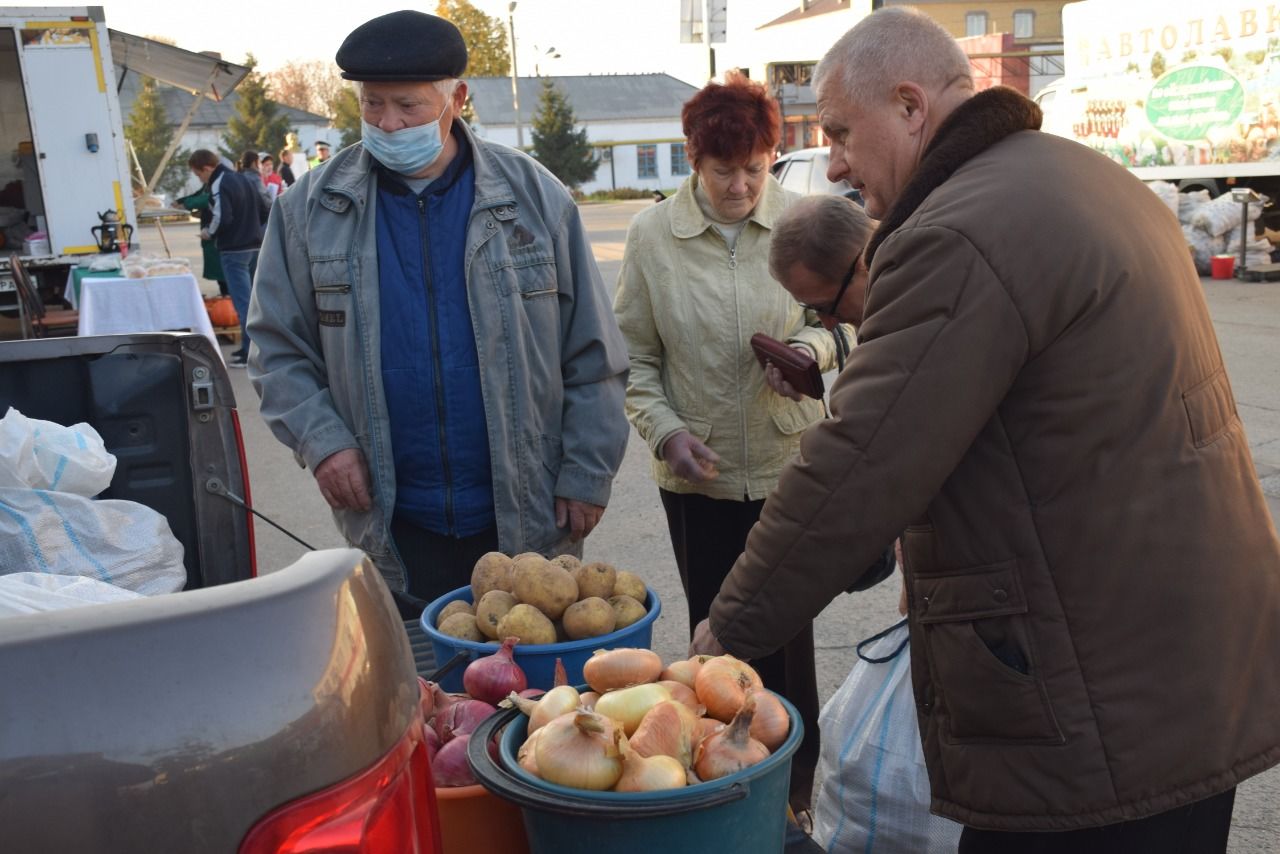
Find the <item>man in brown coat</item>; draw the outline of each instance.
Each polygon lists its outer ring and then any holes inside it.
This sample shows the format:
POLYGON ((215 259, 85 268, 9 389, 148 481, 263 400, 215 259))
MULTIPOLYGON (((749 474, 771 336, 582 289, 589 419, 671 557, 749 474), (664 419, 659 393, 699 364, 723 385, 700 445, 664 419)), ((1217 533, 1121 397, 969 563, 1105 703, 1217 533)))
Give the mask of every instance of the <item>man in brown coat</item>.
POLYGON ((694 641, 695 649, 751 658, 773 651, 818 614, 889 541, 903 534, 916 702, 935 811, 967 824, 960 851, 1204 852, 1225 850, 1235 785, 1280 761, 1280 544, 1261 493, 1198 280, 1177 223, 1158 198, 1123 169, 1081 145, 1038 132, 1039 109, 1009 89, 974 94, 967 59, 944 30, 917 12, 895 7, 871 14, 833 46, 816 71, 819 114, 832 144, 830 177, 860 188, 880 226, 866 251, 871 280, 858 345, 831 393, 834 417, 809 430, 694 641))

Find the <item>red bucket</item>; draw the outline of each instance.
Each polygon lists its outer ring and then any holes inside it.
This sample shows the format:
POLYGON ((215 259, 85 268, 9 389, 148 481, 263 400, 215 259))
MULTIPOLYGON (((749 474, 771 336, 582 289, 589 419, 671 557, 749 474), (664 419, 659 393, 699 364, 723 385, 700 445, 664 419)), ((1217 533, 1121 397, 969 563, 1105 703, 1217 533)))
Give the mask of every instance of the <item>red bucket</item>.
POLYGON ((1213 279, 1231 279, 1234 273, 1234 269, 1235 257, 1231 255, 1215 255, 1211 257, 1211 275, 1213 279))

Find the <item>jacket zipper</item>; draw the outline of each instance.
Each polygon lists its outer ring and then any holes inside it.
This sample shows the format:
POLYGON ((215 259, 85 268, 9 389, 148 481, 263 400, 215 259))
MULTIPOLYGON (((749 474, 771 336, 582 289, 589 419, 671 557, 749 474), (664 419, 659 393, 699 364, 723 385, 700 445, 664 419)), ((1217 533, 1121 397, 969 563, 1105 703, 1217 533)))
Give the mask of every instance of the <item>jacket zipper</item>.
POLYGON ((749 470, 746 412, 743 403, 743 382, 741 374, 741 354, 737 352, 743 337, 740 295, 736 270, 736 244, 742 237, 741 230, 729 248, 729 259, 728 266, 731 274, 734 295, 737 336, 735 344, 735 357, 736 389, 738 398, 740 419, 740 429, 743 469, 743 496, 749 498, 749 470))
POLYGON ((451 535, 455 530, 451 474, 448 454, 446 432, 446 411, 441 364, 438 317, 434 300, 434 292, 430 267, 429 236, 426 220, 425 201, 419 197, 417 204, 420 215, 420 228, 429 321, 432 339, 432 365, 437 411, 439 445, 444 479, 446 524, 451 535))

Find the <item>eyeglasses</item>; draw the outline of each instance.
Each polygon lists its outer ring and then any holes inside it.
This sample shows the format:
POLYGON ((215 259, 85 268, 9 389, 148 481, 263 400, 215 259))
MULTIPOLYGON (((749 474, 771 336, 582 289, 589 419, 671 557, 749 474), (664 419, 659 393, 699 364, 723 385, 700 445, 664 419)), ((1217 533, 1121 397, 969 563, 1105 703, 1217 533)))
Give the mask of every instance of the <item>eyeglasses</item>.
POLYGON ((839 287, 835 297, 832 302, 824 306, 817 306, 804 303, 800 303, 802 308, 813 311, 817 314, 839 320, 838 309, 841 302, 854 277, 860 256, 856 255, 853 260, 839 287))

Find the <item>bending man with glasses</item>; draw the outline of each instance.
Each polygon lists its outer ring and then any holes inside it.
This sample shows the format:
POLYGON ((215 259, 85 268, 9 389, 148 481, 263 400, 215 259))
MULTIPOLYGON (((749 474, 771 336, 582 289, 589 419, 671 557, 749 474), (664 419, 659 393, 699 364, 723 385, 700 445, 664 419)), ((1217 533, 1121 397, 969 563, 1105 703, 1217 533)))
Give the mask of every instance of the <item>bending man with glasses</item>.
MULTIPOLYGON (((677 566, 688 601, 690 628, 704 618, 786 463, 797 453, 802 431, 824 418, 822 401, 786 399, 771 389, 749 343, 758 331, 815 356, 824 371, 836 364, 834 343, 814 313, 803 310, 768 274, 769 247, 778 218, 802 197, 783 189, 770 172, 780 128, 779 107, 760 84, 732 76, 724 84, 709 84, 685 104, 682 117, 692 174, 677 193, 638 214, 629 230, 614 306, 629 349, 631 369, 626 413, 652 452, 652 471, 666 515, 677 566)), ((798 813, 809 806, 818 750, 816 688, 812 629, 809 625, 779 652, 753 662, 766 686, 788 697, 800 710, 807 734, 792 767, 791 802, 798 813)))

